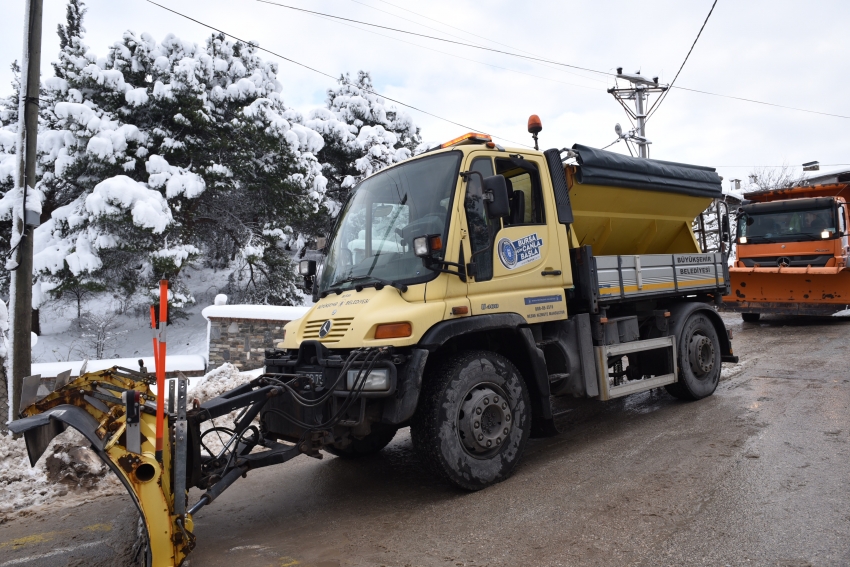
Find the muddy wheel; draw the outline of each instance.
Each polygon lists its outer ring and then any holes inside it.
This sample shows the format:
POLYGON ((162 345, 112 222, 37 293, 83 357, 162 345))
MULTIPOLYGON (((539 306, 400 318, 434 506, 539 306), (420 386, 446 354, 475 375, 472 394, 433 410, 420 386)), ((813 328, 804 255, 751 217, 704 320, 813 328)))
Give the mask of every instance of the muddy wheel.
POLYGON ((744 322, 748 322, 753 323, 758 322, 760 318, 760 313, 742 313, 742 318, 744 322))
POLYGON ((392 440, 398 430, 398 427, 382 424, 373 424, 370 434, 360 439, 354 438, 351 443, 342 448, 338 448, 334 446, 328 446, 324 447, 325 451, 333 455, 344 458, 353 459, 367 456, 378 452, 388 445, 392 440))
POLYGON ((667 392, 680 399, 695 400, 710 396, 715 390, 719 381, 721 370, 721 357, 719 340, 713 324, 705 314, 698 311, 690 315, 682 329, 681 335, 676 338, 678 354, 678 382, 666 386, 667 392))
POLYGON ((510 475, 520 458, 529 435, 531 422, 529 396, 524 382, 516 368, 505 358, 488 351, 476 351, 459 354, 449 358, 425 377, 418 410, 411 423, 411 435, 415 449, 423 462, 433 473, 447 481, 467 490, 478 490, 505 479, 510 475))

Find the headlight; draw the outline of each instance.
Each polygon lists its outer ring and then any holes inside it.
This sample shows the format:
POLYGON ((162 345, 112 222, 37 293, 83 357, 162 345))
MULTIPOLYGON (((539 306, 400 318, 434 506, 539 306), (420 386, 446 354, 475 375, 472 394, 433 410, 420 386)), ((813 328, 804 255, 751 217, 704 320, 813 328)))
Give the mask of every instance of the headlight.
MULTIPOLYGON (((382 391, 389 390, 390 385, 389 380, 389 370, 385 368, 374 369, 366 376, 363 391, 382 391)), ((365 375, 365 369, 362 373, 360 370, 349 370, 347 376, 347 390, 359 390, 365 375), (358 375, 361 376, 358 382, 358 375)))
POLYGON ((821 238, 823 239, 827 239, 830 238, 831 234, 829 230, 823 230, 821 234, 821 238))
POLYGON ((741 236, 739 239, 739 243, 742 244, 746 244, 747 242, 747 237, 745 236, 741 236))

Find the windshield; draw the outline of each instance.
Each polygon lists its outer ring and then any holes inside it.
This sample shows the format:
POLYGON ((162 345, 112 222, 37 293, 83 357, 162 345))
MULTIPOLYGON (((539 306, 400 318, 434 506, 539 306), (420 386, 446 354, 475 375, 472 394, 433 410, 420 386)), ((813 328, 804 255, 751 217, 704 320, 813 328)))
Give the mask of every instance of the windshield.
POLYGON ((836 232, 834 209, 830 208, 795 211, 785 211, 762 214, 744 214, 738 224, 738 237, 746 237, 750 243, 770 242, 780 242, 814 240, 819 240, 823 238, 822 233, 828 230, 830 239, 836 232))
POLYGON ((342 211, 323 269, 319 284, 319 292, 331 289, 349 289, 357 285, 366 285, 380 281, 406 283, 414 283, 432 277, 435 273, 423 267, 422 260, 413 254, 412 239, 425 235, 442 235, 442 242, 446 241, 449 209, 453 189, 457 183, 461 152, 450 152, 411 161, 372 176, 360 183, 342 211))

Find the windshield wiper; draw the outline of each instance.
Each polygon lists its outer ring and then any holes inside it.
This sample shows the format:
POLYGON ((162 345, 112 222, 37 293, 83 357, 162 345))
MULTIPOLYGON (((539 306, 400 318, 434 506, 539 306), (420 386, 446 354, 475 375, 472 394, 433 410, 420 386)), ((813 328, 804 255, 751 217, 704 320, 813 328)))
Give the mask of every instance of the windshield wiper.
MULTIPOLYGON (((328 289, 323 292, 322 298, 331 293, 341 294, 344 290, 340 286, 346 283, 356 282, 369 279, 375 281, 365 284, 368 285, 374 284, 375 288, 379 290, 386 286, 392 287, 402 292, 406 292, 409 286, 393 281, 386 280, 370 275, 362 275, 343 279, 333 283, 328 289)), ((359 292, 366 286, 359 284, 354 289, 359 292)))

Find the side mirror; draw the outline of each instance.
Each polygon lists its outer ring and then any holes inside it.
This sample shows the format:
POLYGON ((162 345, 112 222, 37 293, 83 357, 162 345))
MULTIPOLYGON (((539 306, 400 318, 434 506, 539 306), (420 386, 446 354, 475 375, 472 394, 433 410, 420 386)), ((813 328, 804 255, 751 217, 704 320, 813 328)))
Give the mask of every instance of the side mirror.
POLYGON ((490 218, 501 218, 509 216, 510 212, 510 206, 506 182, 504 176, 500 175, 496 175, 490 177, 484 178, 483 183, 484 196, 486 204, 487 213, 490 218))
POLYGON ((303 278, 304 286, 303 288, 306 293, 313 293, 315 286, 315 276, 317 269, 317 264, 315 260, 310 260, 306 259, 300 261, 298 267, 299 273, 303 278))
POLYGON ((730 224, 728 216, 723 215, 722 218, 721 225, 722 237, 724 240, 728 238, 730 234, 730 224))

